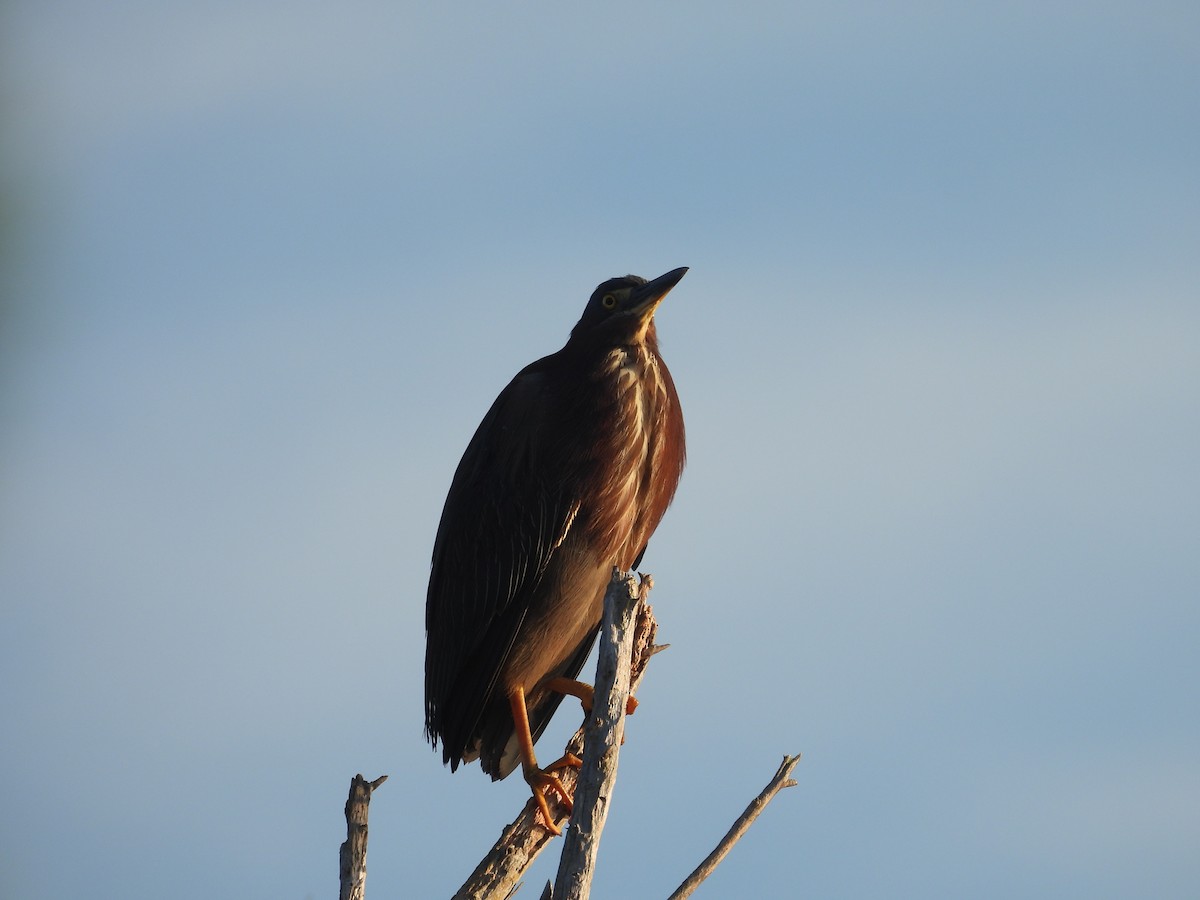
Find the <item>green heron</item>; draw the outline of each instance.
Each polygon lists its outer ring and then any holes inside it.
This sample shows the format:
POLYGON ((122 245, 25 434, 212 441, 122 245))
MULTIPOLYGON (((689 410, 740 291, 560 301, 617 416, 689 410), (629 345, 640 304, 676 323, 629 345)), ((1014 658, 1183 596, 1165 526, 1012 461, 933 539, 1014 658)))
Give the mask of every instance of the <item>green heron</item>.
POLYGON ((508 776, 519 762, 551 832, 557 833, 546 804, 546 790, 557 793, 568 807, 571 800, 554 770, 580 762, 569 756, 541 769, 533 749, 566 692, 590 701, 590 689, 575 680, 599 632, 603 599, 614 566, 625 572, 638 567, 650 539, 673 497, 685 463, 684 423, 673 379, 659 353, 653 313, 687 271, 683 266, 650 281, 633 275, 606 280, 596 288, 563 348, 523 368, 495 400, 470 441, 453 477, 435 540, 427 597, 426 735, 453 769, 477 758, 494 781, 508 776))

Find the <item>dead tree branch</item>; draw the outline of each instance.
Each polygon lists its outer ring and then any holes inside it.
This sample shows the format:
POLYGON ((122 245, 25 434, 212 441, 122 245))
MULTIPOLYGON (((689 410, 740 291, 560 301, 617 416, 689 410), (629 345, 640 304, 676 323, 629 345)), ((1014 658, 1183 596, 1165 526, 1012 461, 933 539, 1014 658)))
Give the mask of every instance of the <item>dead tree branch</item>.
POLYGON ((359 773, 353 778, 345 808, 345 815, 347 823, 347 839, 340 847, 340 885, 339 900, 363 900, 365 889, 367 844, 368 836, 368 807, 373 790, 386 781, 388 776, 384 775, 369 783, 359 773))
POLYGON ((595 694, 594 708, 585 725, 584 757, 574 796, 575 809, 571 819, 571 827, 566 833, 553 895, 558 900, 585 900, 589 897, 601 838, 616 780, 619 753, 623 738, 632 660, 635 614, 653 585, 648 577, 640 585, 632 574, 623 575, 614 569, 612 582, 606 596, 600 634, 599 654, 594 688, 595 694))
POLYGON ((798 783, 789 775, 801 758, 798 754, 794 756, 785 756, 775 775, 767 786, 749 805, 714 850, 680 886, 668 900, 684 900, 711 874, 770 801, 783 788, 794 786, 798 783))

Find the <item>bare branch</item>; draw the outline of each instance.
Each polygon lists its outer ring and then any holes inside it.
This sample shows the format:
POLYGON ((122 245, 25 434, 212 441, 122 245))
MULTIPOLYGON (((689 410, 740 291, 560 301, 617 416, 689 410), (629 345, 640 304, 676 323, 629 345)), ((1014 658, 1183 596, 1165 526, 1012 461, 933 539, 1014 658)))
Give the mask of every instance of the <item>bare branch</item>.
POLYGON ((339 900, 363 900, 365 889, 367 841, 368 837, 368 807, 373 790, 386 781, 388 776, 384 775, 369 783, 359 773, 353 778, 345 808, 345 815, 347 823, 347 839, 340 847, 340 885, 339 900))
POLYGON ((790 757, 786 756, 769 784, 750 804, 714 850, 680 886, 668 900, 682 900, 687 897, 711 874, 770 801, 783 788, 794 786, 798 783, 788 776, 802 757, 798 754, 790 757))
MULTIPOLYGON (((531 798, 516 819, 504 828, 498 840, 455 895, 453 900, 486 900, 510 895, 525 872, 553 837, 541 822, 535 801, 531 798)), ((643 677, 650 657, 663 648, 655 645, 658 624, 648 603, 642 602, 637 608, 632 657, 630 692, 635 692, 643 677)), ((551 791, 547 798, 556 826, 561 827, 568 821, 568 814, 556 795, 551 791)), ((580 728, 568 742, 564 751, 584 757, 584 729, 580 728)), ((569 768, 557 772, 568 791, 575 791, 578 772, 569 768)), ((643 576, 640 591, 645 597, 653 583, 649 576, 643 576)), ((598 708, 605 698, 597 691, 595 702, 598 708)), ((623 584, 617 582, 619 591, 624 592, 623 584)))
POLYGON ((632 574, 624 575, 615 569, 605 600, 596 677, 594 708, 586 723, 583 764, 576 787, 571 827, 566 833, 553 896, 557 900, 586 900, 590 894, 600 842, 616 780, 619 752, 623 739, 632 657, 635 614, 653 584, 648 578, 640 587, 632 574))

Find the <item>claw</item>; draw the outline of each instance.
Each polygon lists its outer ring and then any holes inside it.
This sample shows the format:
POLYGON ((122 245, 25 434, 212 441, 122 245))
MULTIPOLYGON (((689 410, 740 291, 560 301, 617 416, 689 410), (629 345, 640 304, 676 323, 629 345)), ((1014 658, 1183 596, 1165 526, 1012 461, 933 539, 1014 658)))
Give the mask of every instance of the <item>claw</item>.
POLYGON ((524 777, 541 812, 546 829, 553 835, 558 836, 562 833, 550 812, 546 796, 546 791, 553 791, 558 795, 568 814, 573 810, 573 801, 571 796, 560 779, 549 771, 534 766, 523 770, 524 777))
POLYGON ((549 772, 560 769, 569 768, 578 769, 582 767, 582 760, 577 756, 568 752, 564 756, 545 767, 544 771, 549 772))

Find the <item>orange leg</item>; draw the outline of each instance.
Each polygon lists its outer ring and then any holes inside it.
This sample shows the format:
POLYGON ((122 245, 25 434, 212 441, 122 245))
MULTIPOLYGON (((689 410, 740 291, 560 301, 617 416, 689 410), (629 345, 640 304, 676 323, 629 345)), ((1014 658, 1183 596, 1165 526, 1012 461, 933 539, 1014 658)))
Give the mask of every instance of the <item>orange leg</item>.
POLYGON ((523 775, 542 814, 547 830, 556 836, 561 834, 550 813, 545 792, 550 789, 559 795, 569 813, 572 809, 572 798, 560 779, 551 772, 557 769, 580 766, 582 762, 570 753, 543 769, 538 766, 534 750, 523 687, 518 686, 510 693, 509 700, 520 747, 523 775))
MULTIPOLYGON (((546 687, 551 690, 580 699, 585 714, 590 714, 594 705, 594 691, 592 686, 576 680, 560 677, 556 677, 546 681, 546 687)), ((632 715, 639 704, 635 697, 629 696, 626 703, 626 715, 632 715)))

